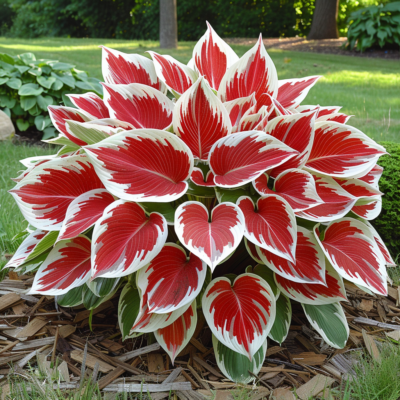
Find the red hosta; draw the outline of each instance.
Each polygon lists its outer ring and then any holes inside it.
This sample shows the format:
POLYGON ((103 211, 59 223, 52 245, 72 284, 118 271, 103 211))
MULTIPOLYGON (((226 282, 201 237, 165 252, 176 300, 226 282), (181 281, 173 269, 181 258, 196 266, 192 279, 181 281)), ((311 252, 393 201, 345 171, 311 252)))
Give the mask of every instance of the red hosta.
POLYGON ((99 297, 97 304, 115 294, 122 284, 119 318, 123 337, 152 332, 173 361, 191 339, 196 329, 197 315, 202 312, 212 332, 219 366, 228 377, 236 376, 233 360, 249 359, 244 375, 237 380, 247 383, 251 378, 247 370, 260 368, 266 349, 268 336, 282 342, 286 336, 291 316, 290 300, 301 302, 311 324, 331 346, 340 348, 347 341, 348 328, 339 302, 346 299, 344 279, 384 296, 387 292, 386 266, 395 265, 385 245, 369 221, 379 214, 382 202, 378 182, 383 170, 376 163, 386 150, 355 128, 346 124, 349 118, 336 106, 301 105, 310 89, 317 84, 318 76, 281 80, 260 38, 254 47, 239 58, 208 24, 208 29, 193 50, 193 57, 187 66, 169 56, 150 52, 150 57, 124 53, 103 47, 104 97, 93 94, 69 95, 75 107, 49 106, 49 113, 61 136, 53 142, 64 146, 56 156, 22 160, 27 170, 14 180, 18 183, 11 192, 26 219, 33 228, 7 266, 20 269, 37 270, 32 292, 45 295, 68 296, 72 289, 84 286, 84 292, 99 297), (328 329, 310 316, 313 306, 336 312, 325 316, 342 324, 341 329, 328 329), (281 314, 283 302, 288 314, 281 314))

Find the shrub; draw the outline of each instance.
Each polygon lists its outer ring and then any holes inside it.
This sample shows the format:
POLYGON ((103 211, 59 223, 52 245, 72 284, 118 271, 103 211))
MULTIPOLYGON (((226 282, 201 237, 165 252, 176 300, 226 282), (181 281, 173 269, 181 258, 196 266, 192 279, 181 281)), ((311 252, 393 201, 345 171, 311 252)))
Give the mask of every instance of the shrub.
POLYGON ((396 258, 400 255, 400 234, 399 230, 400 224, 400 143, 382 142, 381 144, 384 146, 389 154, 382 157, 379 161, 379 165, 384 168, 383 174, 380 183, 380 190, 384 193, 382 207, 382 211, 378 218, 372 222, 388 247, 392 255, 396 258))
POLYGON ((152 59, 103 47, 104 98, 81 95, 70 96, 78 109, 50 106, 49 111, 61 136, 51 142, 64 146, 56 156, 22 160, 27 167, 11 192, 24 216, 33 228, 7 266, 36 273, 31 292, 57 296, 58 303, 63 306, 83 305, 91 310, 114 295, 121 288, 118 313, 122 339, 151 332, 173 361, 190 340, 195 330, 198 312, 202 312, 213 334, 212 341, 219 369, 231 380, 248 384, 261 368, 266 352, 267 336, 282 344, 287 336, 292 315, 291 300, 300 302, 308 320, 328 344, 335 348, 343 348, 348 340, 349 329, 340 301, 347 300, 343 278, 383 295, 387 294, 386 264, 394 264, 383 242, 368 220, 375 218, 380 212, 381 196, 377 185, 382 170, 375 164, 386 150, 357 129, 345 124, 349 118, 336 107, 299 106, 319 76, 278 81, 277 71, 261 39, 240 59, 209 25, 207 31, 194 48, 192 61, 187 66, 169 57, 150 52, 152 59))
POLYGON ((77 70, 73 65, 52 60, 36 59, 33 53, 25 53, 15 56, 0 53, 0 108, 9 115, 20 131, 25 131, 31 128, 44 132, 43 139, 48 139, 56 135, 56 131, 48 114, 47 107, 51 105, 58 105, 63 104, 72 105, 66 95, 68 93, 81 93, 89 91, 93 91, 100 94, 102 89, 98 79, 89 77, 84 71, 77 70))
POLYGON ((383 5, 373 6, 361 9, 352 13, 349 18, 350 23, 347 36, 348 40, 346 46, 350 49, 356 48, 362 52, 372 47, 400 46, 400 1, 383 5))

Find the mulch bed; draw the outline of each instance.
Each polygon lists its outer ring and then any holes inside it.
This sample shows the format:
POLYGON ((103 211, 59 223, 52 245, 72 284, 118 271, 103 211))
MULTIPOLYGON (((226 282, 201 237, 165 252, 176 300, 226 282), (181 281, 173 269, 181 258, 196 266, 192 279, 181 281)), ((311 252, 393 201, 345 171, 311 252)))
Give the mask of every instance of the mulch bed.
MULTIPOLYGON (((270 38, 262 39, 267 49, 274 48, 283 50, 319 53, 363 57, 381 58, 399 60, 400 58, 400 53, 399 48, 395 49, 370 49, 362 53, 358 51, 350 51, 340 48, 346 42, 347 38, 316 40, 309 40, 299 37, 292 38, 270 38)), ((231 39, 225 39, 229 44, 246 45, 254 45, 258 39, 242 38, 233 38, 231 39)))
MULTIPOLYGON (((122 342, 118 324, 117 309, 119 293, 93 311, 92 332, 89 327, 89 312, 81 306, 70 308, 57 307, 52 296, 27 295, 34 277, 28 275, 19 276, 12 271, 0 284, 0 384, 5 392, 9 389, 7 378, 13 371, 23 376, 28 363, 52 374, 51 367, 58 358, 58 369, 62 377, 61 388, 70 389, 78 386, 83 375, 96 375, 101 390, 114 393, 121 391, 151 393, 153 400, 168 398, 171 390, 182 400, 198 400, 211 398, 212 390, 218 393, 218 399, 229 399, 230 391, 238 386, 223 377, 216 363, 212 346, 211 331, 201 316, 192 340, 176 359, 173 367, 168 356, 157 343, 148 343, 144 336, 122 342)), ((265 361, 260 372, 255 378, 256 385, 244 385, 252 390, 249 400, 267 399, 271 394, 282 395, 282 399, 295 399, 290 391, 294 389, 301 400, 316 396, 326 387, 339 386, 352 374, 356 355, 364 345, 373 357, 379 358, 379 343, 389 338, 400 340, 400 324, 399 287, 389 287, 389 298, 367 294, 352 284, 345 284, 349 301, 342 303, 350 328, 350 336, 346 347, 340 351, 328 346, 310 326, 299 305, 293 304, 293 317, 288 337, 281 347, 270 339, 265 361)))

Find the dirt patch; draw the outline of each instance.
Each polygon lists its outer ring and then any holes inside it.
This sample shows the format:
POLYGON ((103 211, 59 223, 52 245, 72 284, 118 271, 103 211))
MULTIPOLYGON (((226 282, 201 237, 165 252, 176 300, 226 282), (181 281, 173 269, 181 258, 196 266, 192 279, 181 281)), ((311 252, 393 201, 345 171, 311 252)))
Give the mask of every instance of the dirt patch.
MULTIPOLYGON (((399 49, 371 49, 363 53, 356 51, 350 51, 342 49, 341 46, 346 42, 347 38, 316 40, 308 40, 298 37, 292 38, 267 38, 262 40, 267 48, 274 48, 284 50, 321 53, 361 57, 394 59, 400 60, 400 53, 399 49)), ((234 38, 225 40, 230 44, 243 45, 254 45, 258 39, 244 38, 234 38)))

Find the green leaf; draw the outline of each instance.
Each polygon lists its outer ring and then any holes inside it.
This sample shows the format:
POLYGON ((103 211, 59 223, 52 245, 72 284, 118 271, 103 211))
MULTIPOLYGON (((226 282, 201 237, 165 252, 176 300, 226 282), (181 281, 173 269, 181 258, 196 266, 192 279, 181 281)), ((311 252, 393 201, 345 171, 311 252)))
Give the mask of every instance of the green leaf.
POLYGON ((265 265, 261 264, 257 264, 253 269, 252 271, 249 271, 259 276, 265 280, 269 285, 276 299, 278 299, 280 295, 280 291, 276 284, 273 271, 265 265))
POLYGON ((9 78, 7 77, 0 77, 0 85, 2 85, 9 81, 9 78))
POLYGON ((86 283, 83 288, 83 304, 86 309, 91 310, 95 309, 96 308, 104 301, 105 301, 103 297, 96 296, 90 289, 87 285, 86 283))
POLYGON ((174 223, 175 217, 175 213, 176 209, 171 202, 169 203, 168 203, 167 203, 145 202, 147 203, 139 203, 145 210, 146 213, 149 214, 152 212, 157 212, 163 215, 166 219, 168 224, 173 225, 174 223))
POLYGON ((54 77, 55 81, 52 85, 51 89, 55 91, 59 91, 63 86, 63 82, 60 80, 55 78, 54 77))
POLYGON ((87 284, 90 289, 96 296, 100 297, 104 297, 110 294, 115 288, 118 284, 120 280, 120 278, 106 278, 98 277, 100 278, 96 278, 93 280, 88 282, 87 284))
POLYGON ((22 60, 24 64, 28 65, 36 61, 35 55, 32 53, 29 52, 25 53, 18 55, 18 58, 22 60))
POLYGON ((16 90, 20 89, 21 85, 22 85, 22 81, 20 79, 16 78, 12 78, 5 84, 11 88, 16 90))
POLYGON ((47 111, 48 106, 53 105, 53 99, 52 97, 47 95, 43 96, 44 95, 41 95, 37 96, 37 103, 39 107, 40 108, 44 111, 47 111))
POLYGON ((49 250, 29 261, 25 261, 23 264, 18 267, 18 271, 25 273, 31 272, 37 270, 41 264, 45 261, 50 251, 51 250, 49 250))
POLYGON ((215 193, 214 188, 206 187, 202 187, 195 184, 190 180, 188 182, 189 186, 187 192, 187 194, 199 197, 208 198, 210 198, 215 197, 215 193))
POLYGON ((2 107, 6 107, 11 109, 15 106, 16 102, 16 99, 7 95, 0 95, 0 106, 2 107))
MULTIPOLYGON (((52 85, 56 82, 56 78, 54 77, 37 76, 37 82, 42 86, 47 89, 50 89, 52 85)), ((62 85, 61 86, 62 88, 62 85)))
POLYGON ((64 295, 56 296, 56 298, 57 304, 63 307, 74 307, 79 305, 82 304, 83 300, 83 289, 85 285, 81 285, 72 289, 65 294, 64 295))
POLYGON ((47 140, 56 137, 58 135, 57 131, 54 127, 50 126, 52 127, 45 128, 43 132, 44 132, 43 137, 42 135, 42 140, 47 140))
POLYGON ((66 124, 66 128, 75 136, 89 144, 94 144, 99 142, 110 136, 104 131, 108 128, 106 126, 103 131, 101 127, 94 125, 90 124, 86 124, 75 121, 67 121, 66 124))
POLYGON ((42 110, 38 107, 37 103, 35 106, 28 110, 28 112, 30 115, 35 117, 41 114, 42 112, 42 110))
POLYGON ((224 345, 213 335, 212 339, 215 356, 217 364, 221 371, 227 378, 236 383, 247 384, 255 379, 254 376, 249 373, 249 371, 256 375, 258 374, 261 369, 265 358, 267 347, 267 341, 265 341, 259 350, 254 355, 251 362, 248 357, 234 351, 224 345))
POLYGON ((65 71, 70 70, 75 67, 74 65, 66 63, 61 62, 51 63, 50 65, 54 71, 65 71))
POLYGON ((226 202, 231 202, 235 204, 239 197, 244 196, 251 196, 250 190, 246 187, 242 187, 233 189, 228 189, 219 187, 215 187, 215 192, 219 203, 226 202))
POLYGON ((32 75, 39 77, 42 75, 42 71, 41 68, 31 68, 28 72, 32 75))
POLYGON ((52 144, 64 146, 70 146, 75 147, 76 150, 80 149, 80 146, 77 145, 67 138, 68 137, 62 136, 61 135, 53 139, 47 140, 46 141, 47 143, 52 144))
POLYGON ((3 108, 2 110, 10 119, 11 117, 11 111, 10 109, 6 107, 7 108, 3 108))
POLYGON ((77 151, 78 150, 74 147, 70 146, 65 146, 60 150, 58 151, 57 156, 59 157, 65 154, 66 154, 77 151))
POLYGON ((9 55, 4 53, 0 53, 0 60, 8 64, 15 65, 15 61, 13 57, 9 55))
POLYGON ((29 122, 22 119, 17 119, 16 122, 18 129, 18 130, 22 132, 27 130, 29 127, 29 122))
POLYGON ((27 111, 31 109, 31 108, 35 106, 37 101, 35 96, 21 96, 20 103, 23 110, 27 111))
POLYGON ((62 74, 57 74, 53 72, 52 71, 51 75, 61 81, 66 85, 72 88, 75 88, 75 80, 73 76, 72 75, 62 74))
POLYGON ((21 96, 38 96, 43 92, 43 88, 38 85, 39 84, 31 83, 30 83, 22 85, 17 93, 21 96))
POLYGON ((281 293, 278 298, 276 302, 276 315, 274 323, 268 336, 273 340, 277 342, 281 345, 284 341, 289 333, 289 329, 292 317, 292 309, 290 299, 281 293))
POLYGON ((118 320, 120 329, 122 336, 122 341, 129 337, 130 331, 139 313, 140 307, 140 295, 138 289, 135 288, 129 283, 124 286, 124 287, 120 295, 118 306, 118 320))
POLYGON ((42 115, 38 115, 40 116, 35 117, 35 121, 34 122, 36 127, 39 131, 43 131, 46 126, 46 124, 45 117, 42 115))
POLYGON ((346 318, 340 303, 336 303, 321 305, 315 305, 301 304, 304 310, 306 316, 312 327, 322 336, 326 343, 335 348, 341 349, 344 348, 347 342, 349 334, 349 329, 346 318))
POLYGON ((22 116, 26 114, 26 113, 21 107, 19 103, 16 103, 12 109, 12 111, 15 115, 20 116, 22 116))
POLYGON ((49 231, 51 232, 47 233, 45 237, 37 244, 35 248, 26 259, 24 263, 33 259, 39 255, 52 248, 56 241, 59 233, 58 231, 49 231))
POLYGON ((77 108, 76 107, 71 101, 67 95, 69 91, 66 91, 62 93, 62 98, 64 105, 65 106, 73 108, 77 108))

